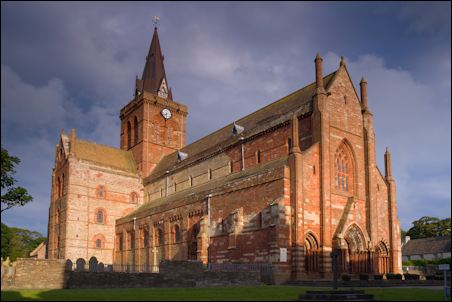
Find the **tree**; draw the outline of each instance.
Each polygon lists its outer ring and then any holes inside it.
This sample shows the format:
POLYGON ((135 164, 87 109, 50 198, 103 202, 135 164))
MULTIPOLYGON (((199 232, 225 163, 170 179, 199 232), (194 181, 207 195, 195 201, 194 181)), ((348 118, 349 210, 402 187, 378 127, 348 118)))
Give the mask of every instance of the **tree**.
POLYGON ((25 188, 18 186, 14 186, 17 181, 13 176, 15 172, 15 166, 20 163, 20 159, 15 156, 10 156, 7 150, 1 147, 1 186, 2 194, 5 190, 7 192, 1 195, 1 199, 2 207, 1 212, 5 211, 15 206, 22 206, 34 199, 30 196, 25 188))
POLYGON ((1 224, 1 257, 4 259, 8 256, 10 255, 10 241, 12 236, 10 228, 6 225, 2 223, 1 224))
POLYGON ((39 232, 13 227, 9 227, 2 223, 1 226, 1 256, 4 258, 9 257, 11 261, 15 261, 18 258, 25 258, 30 257, 30 252, 34 250, 40 243, 46 240, 39 232))
POLYGON ((413 227, 409 229, 406 235, 410 236, 412 240, 413 239, 417 239, 430 237, 443 236, 450 236, 451 232, 451 218, 447 218, 442 220, 435 217, 425 216, 413 222, 413 227))

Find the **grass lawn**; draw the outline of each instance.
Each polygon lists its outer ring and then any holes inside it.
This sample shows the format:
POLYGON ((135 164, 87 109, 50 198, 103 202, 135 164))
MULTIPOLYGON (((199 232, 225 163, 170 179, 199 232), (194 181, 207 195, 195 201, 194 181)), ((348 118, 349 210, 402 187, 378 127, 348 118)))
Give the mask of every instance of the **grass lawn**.
MULTIPOLYGON (((1 301, 26 301, 34 300, 57 301, 87 301, 91 300, 102 301, 210 301, 292 301, 298 298, 299 294, 309 290, 319 290, 328 288, 310 288, 294 286, 250 286, 246 287, 222 287, 200 288, 138 288, 134 289, 130 288, 120 289, 76 289, 54 290, 31 290, 9 291, 1 292, 1 301)), ((443 289, 413 288, 366 288, 364 292, 374 294, 375 299, 379 300, 400 301, 444 301, 443 289)))

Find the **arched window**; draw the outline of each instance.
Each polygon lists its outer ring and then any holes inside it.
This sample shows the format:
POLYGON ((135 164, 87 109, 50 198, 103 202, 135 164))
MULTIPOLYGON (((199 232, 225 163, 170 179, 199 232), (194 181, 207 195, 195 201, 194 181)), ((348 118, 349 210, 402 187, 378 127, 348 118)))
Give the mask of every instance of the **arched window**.
POLYGON ((336 190, 347 192, 353 192, 353 166, 352 157, 345 144, 343 142, 337 150, 335 155, 335 159, 334 166, 335 174, 334 185, 336 190))
POLYGON ((130 122, 128 122, 127 125, 127 149, 130 149, 132 144, 131 140, 132 138, 131 132, 132 130, 130 122))
POLYGON ((98 209, 96 212, 96 222, 99 224, 104 224, 104 219, 105 219, 104 215, 104 211, 102 209, 98 209))
POLYGON ((132 192, 131 195, 131 203, 134 204, 138 203, 138 194, 136 192, 132 192))
POLYGON ((181 234, 180 227, 176 224, 174 227, 174 235, 175 243, 179 243, 181 240, 181 234))
POLYGON ((259 150, 258 149, 256 154, 257 162, 258 163, 262 162, 261 161, 261 151, 259 150))
POLYGON ((162 229, 158 228, 158 245, 163 245, 164 243, 164 234, 162 229))
POLYGON ((95 249, 101 249, 105 247, 105 236, 102 234, 98 234, 94 236, 92 240, 95 249))
POLYGON ((98 198, 104 199, 105 197, 105 187, 101 185, 97 187, 97 191, 96 194, 98 198))
POLYGON ((149 233, 148 228, 145 228, 143 232, 144 232, 143 235, 143 247, 149 247, 149 233))
POLYGON ((136 116, 134 119, 134 144, 137 144, 138 142, 138 121, 136 116))

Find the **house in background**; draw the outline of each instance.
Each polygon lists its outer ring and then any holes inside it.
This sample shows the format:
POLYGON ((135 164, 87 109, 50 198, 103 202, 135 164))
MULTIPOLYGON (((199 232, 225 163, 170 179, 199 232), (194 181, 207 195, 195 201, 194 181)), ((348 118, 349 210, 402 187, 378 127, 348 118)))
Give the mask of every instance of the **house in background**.
POLYGON ((427 259, 425 260, 433 260, 447 258, 451 258, 451 237, 449 236, 432 237, 419 239, 410 240, 410 236, 405 236, 405 237, 402 243, 402 261, 427 259))
POLYGON ((31 253, 30 251, 30 256, 31 258, 40 259, 45 259, 46 257, 46 255, 47 241, 44 241, 38 245, 31 253))

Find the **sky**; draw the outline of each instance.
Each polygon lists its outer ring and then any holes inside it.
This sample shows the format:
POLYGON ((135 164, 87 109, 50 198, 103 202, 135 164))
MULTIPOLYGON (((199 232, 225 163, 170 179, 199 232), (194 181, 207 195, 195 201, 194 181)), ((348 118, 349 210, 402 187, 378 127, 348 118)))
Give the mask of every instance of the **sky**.
POLYGON ((392 153, 393 175, 397 183, 398 213, 402 229, 409 230, 412 221, 426 215, 442 218, 450 217, 451 207, 451 2, 125 2, 15 2, 1 1, 1 145, 21 160, 15 174, 18 184, 28 189, 34 200, 25 206, 5 211, 1 216, 2 222, 8 225, 39 231, 46 237, 51 184, 51 173, 60 131, 77 128, 77 137, 119 147, 119 110, 133 98, 135 75, 141 76, 153 31, 152 16, 160 16, 159 37, 165 60, 166 75, 175 100, 188 106, 187 143, 192 142, 314 81, 314 58, 318 51, 324 58, 324 75, 336 70, 342 54, 357 90, 362 76, 367 79, 369 106, 374 115, 377 163, 384 174, 383 156, 387 145, 392 153))

